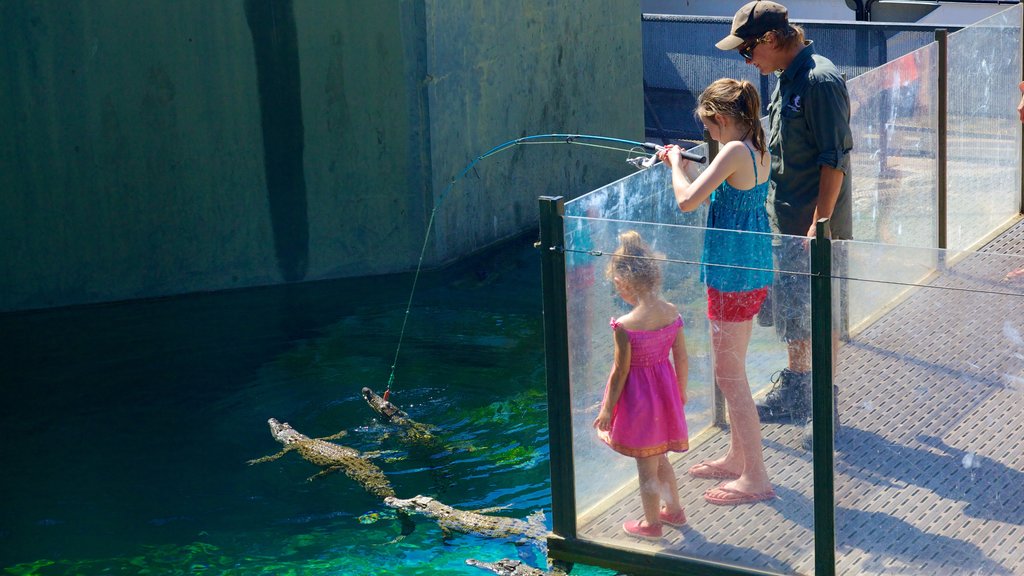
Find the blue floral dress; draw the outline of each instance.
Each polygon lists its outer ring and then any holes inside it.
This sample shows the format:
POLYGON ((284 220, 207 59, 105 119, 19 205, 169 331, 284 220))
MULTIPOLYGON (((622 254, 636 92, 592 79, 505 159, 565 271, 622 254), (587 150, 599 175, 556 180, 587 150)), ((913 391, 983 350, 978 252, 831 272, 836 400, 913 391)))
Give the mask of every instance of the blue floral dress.
MULTIPOLYGON (((747 190, 740 190, 724 181, 712 192, 703 247, 701 280, 710 287, 723 292, 743 292, 759 289, 770 285, 773 279, 772 260, 771 232, 766 206, 770 179, 747 190), (762 234, 738 234, 734 231, 755 232, 762 234)), ((758 181, 757 164, 753 151, 747 146, 754 164, 755 183, 758 181)))

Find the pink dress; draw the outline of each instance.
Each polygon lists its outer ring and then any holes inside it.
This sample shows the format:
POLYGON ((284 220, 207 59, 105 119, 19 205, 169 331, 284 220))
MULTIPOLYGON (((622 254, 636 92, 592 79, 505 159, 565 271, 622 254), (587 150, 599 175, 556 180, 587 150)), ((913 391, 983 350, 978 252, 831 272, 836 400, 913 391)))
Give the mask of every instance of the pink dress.
MULTIPOLYGON (((658 455, 671 451, 680 452, 688 450, 688 436, 683 406, 678 387, 675 370, 669 357, 676 336, 683 326, 682 318, 678 316, 673 322, 658 330, 626 330, 629 338, 631 354, 629 370, 622 392, 613 410, 610 431, 599 435, 615 451, 631 457, 646 457, 658 455)), ((611 324, 613 330, 621 325, 613 318, 611 324)))

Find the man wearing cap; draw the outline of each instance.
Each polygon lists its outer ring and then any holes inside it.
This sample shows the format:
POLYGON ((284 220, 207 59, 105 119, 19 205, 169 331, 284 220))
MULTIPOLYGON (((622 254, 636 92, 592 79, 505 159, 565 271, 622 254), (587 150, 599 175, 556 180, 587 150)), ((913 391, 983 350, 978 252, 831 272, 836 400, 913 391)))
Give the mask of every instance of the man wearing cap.
MULTIPOLYGON (((772 179, 775 185, 774 196, 768 207, 772 220, 782 234, 813 237, 817 219, 830 218, 832 238, 852 239, 851 164, 852 136, 849 123, 850 113, 849 96, 842 76, 830 60, 815 53, 811 42, 804 39, 803 29, 789 22, 787 8, 773 1, 756 0, 741 7, 734 16, 731 33, 715 45, 722 50, 737 50, 747 63, 756 66, 762 75, 776 74, 778 81, 769 103, 768 144, 772 159, 772 179)), ((778 375, 775 388, 756 406, 762 422, 793 422, 804 425, 803 446, 809 449, 811 440, 809 287, 806 276, 777 274, 772 293, 773 319, 777 332, 787 342, 788 366, 778 375)), ((808 258, 804 242, 785 241, 777 250, 779 270, 794 269, 788 262, 794 262, 797 270, 805 269, 808 258)))

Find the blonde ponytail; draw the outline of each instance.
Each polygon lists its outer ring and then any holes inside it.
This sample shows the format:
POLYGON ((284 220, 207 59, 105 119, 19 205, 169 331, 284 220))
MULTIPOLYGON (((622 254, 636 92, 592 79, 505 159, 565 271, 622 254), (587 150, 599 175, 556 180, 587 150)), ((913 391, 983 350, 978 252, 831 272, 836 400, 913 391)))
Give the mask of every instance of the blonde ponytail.
POLYGON ((661 271, 657 261, 658 256, 635 230, 628 230, 619 235, 619 246, 613 254, 606 270, 606 276, 610 279, 617 277, 636 289, 642 289, 646 290, 659 288, 661 283, 661 271))
POLYGON ((750 81, 724 78, 715 81, 706 88, 698 98, 698 104, 694 114, 714 124, 714 118, 717 114, 734 119, 738 125, 745 129, 744 138, 749 138, 758 152, 762 154, 767 153, 766 138, 760 120, 760 100, 757 89, 750 81))

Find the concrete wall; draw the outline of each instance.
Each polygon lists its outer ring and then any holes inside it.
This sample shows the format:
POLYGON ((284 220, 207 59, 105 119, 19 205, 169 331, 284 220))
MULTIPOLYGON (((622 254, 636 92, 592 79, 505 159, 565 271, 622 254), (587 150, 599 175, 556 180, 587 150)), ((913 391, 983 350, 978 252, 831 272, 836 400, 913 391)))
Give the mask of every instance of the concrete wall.
POLYGON ((425 143, 429 137, 427 108, 423 96, 423 2, 310 0, 295 3, 302 59, 302 97, 306 139, 305 168, 309 196, 310 262, 309 279, 377 274, 405 270, 415 265, 424 239, 426 217, 430 209, 430 158, 425 143))
POLYGON ((259 106, 251 39, 241 7, 221 2, 82 2, 55 0, 0 3, 0 40, 4 81, 0 85, 0 266, 0 310, 40 307, 265 283, 277 278, 262 164, 259 106))
POLYGON ((326 0, 24 0, 0 3, 0 126, 0 312, 408 270, 416 266, 432 209, 436 217, 425 260, 427 266, 444 263, 535 226, 538 194, 580 194, 627 173, 622 154, 568 146, 520 147, 486 160, 441 201, 446 184, 474 157, 509 138, 535 133, 585 132, 642 140, 643 124, 639 3, 614 0, 592 0, 585 9, 558 0, 395 0, 371 2, 326 0))
MULTIPOLYGON (((514 137, 548 133, 585 133, 644 140, 641 42, 639 4, 617 0, 589 0, 584 4, 570 2, 439 0, 427 3, 427 88, 430 105, 430 139, 435 203, 450 179, 475 156, 514 137)), ((538 194, 569 195, 589 191, 626 174, 623 154, 567 145, 521 146, 485 160, 471 177, 459 182, 438 206, 438 257, 446 259, 494 238, 508 236, 536 222, 538 194)))

